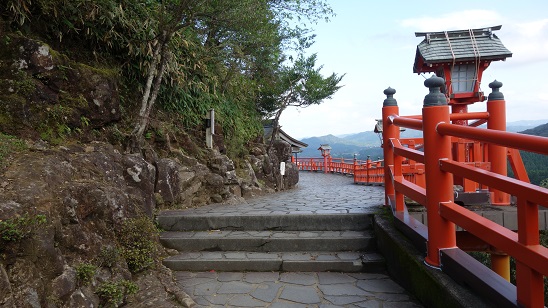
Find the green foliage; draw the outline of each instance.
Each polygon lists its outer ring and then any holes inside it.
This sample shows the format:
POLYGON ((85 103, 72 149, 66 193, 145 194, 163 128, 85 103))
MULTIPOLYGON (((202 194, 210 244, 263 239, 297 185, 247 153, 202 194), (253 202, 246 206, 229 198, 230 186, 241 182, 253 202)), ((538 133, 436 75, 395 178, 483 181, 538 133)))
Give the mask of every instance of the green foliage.
POLYGON ((157 252, 156 240, 158 235, 158 232, 151 220, 146 217, 140 217, 142 218, 129 219, 124 222, 118 236, 119 242, 121 246, 121 254, 126 260, 129 270, 134 273, 142 271, 153 265, 157 252))
MULTIPOLYGON (((530 181, 533 184, 542 186, 547 188, 548 182, 548 155, 544 155, 540 154, 523 151, 519 151, 521 156, 530 181)), ((539 136, 548 137, 548 123, 521 132, 519 133, 539 136)), ((508 165, 508 172, 509 176, 513 176, 513 173, 509 163, 508 165)))
POLYGON ((15 94, 18 94, 24 97, 26 97, 32 94, 35 90, 36 86, 34 83, 33 79, 26 73, 24 71, 18 70, 15 74, 14 78, 11 85, 10 86, 15 94))
POLYGON ((80 118, 81 126, 84 127, 88 127, 90 123, 90 119, 84 116, 81 116, 80 118))
POLYGON ((20 152, 26 149, 27 147, 24 141, 12 136, 4 134, 0 132, 0 170, 6 166, 8 158, 15 153, 20 152))
POLYGON ((115 282, 106 282, 100 285, 97 289, 96 293, 99 297, 101 301, 101 307, 117 307, 121 306, 124 302, 127 296, 133 294, 137 293, 138 287, 134 282, 127 280, 122 280, 115 282))
POLYGON ((110 246, 107 246, 102 248, 100 254, 99 254, 97 259, 100 266, 104 267, 111 268, 119 261, 120 261, 120 252, 118 248, 110 246))
POLYGON ((266 95, 263 95, 259 103, 259 107, 263 113, 269 116, 275 112, 273 123, 273 132, 271 136, 270 146, 277 132, 279 124, 279 120, 283 111, 289 106, 302 107, 306 107, 322 103, 326 99, 330 99, 341 87, 339 84, 344 75, 340 76, 334 73, 329 76, 324 78, 320 72, 323 67, 316 68, 316 54, 306 57, 301 54, 295 62, 290 66, 285 66, 281 68, 278 74, 278 79, 265 90, 266 95))
MULTIPOLYGON (((150 70, 161 68, 163 73, 158 96, 159 105, 165 110, 183 115, 182 125, 187 129, 199 129, 206 112, 212 108, 219 111, 218 121, 226 134, 229 152, 235 155, 241 153, 246 142, 261 134, 261 114, 279 109, 282 98, 274 96, 283 94, 287 88, 280 90, 280 74, 287 56, 283 53, 297 50, 301 53, 312 44, 314 37, 308 26, 331 16, 333 12, 325 0, 265 0, 183 1, 176 0, 135 2, 108 0, 91 1, 87 0, 32 0, 7 0, 0 6, 3 10, 2 19, 10 21, 12 29, 39 33, 43 37, 60 42, 69 49, 76 47, 72 56, 117 63, 124 84, 120 88, 128 88, 135 92, 143 92, 150 70)), ((300 93, 307 103, 317 103, 332 95, 319 84, 336 80, 339 76, 325 78, 309 73, 307 87, 300 93)), ((51 119, 38 131, 45 140, 58 143, 75 128, 62 121, 51 119)), ((141 99, 121 97, 121 101, 130 104, 141 99)), ((80 119, 81 129, 89 124, 85 119, 80 119)), ((134 106, 125 106, 126 110, 140 110, 134 106)), ((60 65, 59 70, 63 72, 67 68, 60 65)))
MULTIPOLYGON (((40 134, 41 139, 49 142, 55 145, 61 144, 71 133, 72 129, 67 122, 74 112, 74 108, 60 103, 55 105, 52 107, 48 107, 45 109, 46 115, 46 120, 39 125, 38 130, 40 134)), ((60 97, 67 96, 66 93, 60 97)))
POLYGON ((305 107, 321 103, 323 100, 328 99, 342 86, 338 85, 344 76, 339 76, 334 73, 324 79, 321 73, 322 66, 316 68, 317 55, 314 54, 306 58, 301 54, 295 62, 293 66, 288 66, 283 68, 280 75, 280 83, 278 88, 281 92, 276 95, 282 97, 282 105, 289 106, 305 107))
POLYGON ((0 220, 0 238, 7 242, 16 242, 29 237, 35 232, 36 232, 38 228, 46 223, 46 216, 40 214, 31 216, 27 214, 19 217, 4 220, 0 220))
POLYGON ((219 106, 218 118, 224 125, 224 131, 227 141, 227 154, 231 157, 243 157, 246 147, 248 141, 262 134, 262 127, 257 120, 258 114, 251 111, 255 110, 248 104, 247 106, 243 103, 238 104, 234 103, 226 102, 219 106))
POLYGON ((531 182, 532 184, 540 185, 543 180, 548 179, 548 155, 544 155, 522 151, 520 153, 522 157, 524 164, 531 182))
POLYGON ((77 265, 75 269, 76 270, 76 274, 78 281, 84 285, 88 284, 93 278, 97 270, 96 266, 90 263, 82 263, 78 265, 77 265))

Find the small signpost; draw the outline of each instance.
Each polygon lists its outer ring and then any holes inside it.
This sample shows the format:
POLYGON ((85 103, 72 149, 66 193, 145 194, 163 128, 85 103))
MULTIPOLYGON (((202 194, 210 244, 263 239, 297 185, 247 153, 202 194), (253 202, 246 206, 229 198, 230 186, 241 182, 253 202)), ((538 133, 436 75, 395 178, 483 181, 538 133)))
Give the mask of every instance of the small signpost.
POLYGON ((207 148, 212 149, 213 147, 213 136, 215 133, 214 129, 215 125, 215 119, 214 115, 215 115, 214 109, 211 109, 207 115, 205 120, 206 132, 206 144, 207 148))
POLYGON ((286 164, 285 162, 281 162, 280 165, 280 171, 281 177, 280 190, 283 190, 283 178, 285 174, 285 168, 286 164))

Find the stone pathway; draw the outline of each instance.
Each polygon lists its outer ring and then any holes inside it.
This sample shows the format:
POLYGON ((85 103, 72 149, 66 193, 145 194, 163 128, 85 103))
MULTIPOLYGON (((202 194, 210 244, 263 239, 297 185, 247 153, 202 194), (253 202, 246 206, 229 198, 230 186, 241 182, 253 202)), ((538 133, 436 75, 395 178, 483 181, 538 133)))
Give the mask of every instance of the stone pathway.
POLYGON ((176 272, 175 276, 184 289, 200 307, 336 307, 422 307, 397 284, 384 274, 364 273, 300 272, 249 272, 245 273, 231 272, 176 272))
POLYGON ((212 204, 198 208, 185 210, 185 215, 200 215, 208 213, 237 213, 242 215, 259 214, 267 215, 272 214, 349 213, 357 213, 370 212, 371 208, 375 208, 384 203, 384 187, 374 186, 354 185, 352 177, 303 171, 299 174, 300 178, 297 188, 248 200, 246 204, 220 206, 219 204, 212 204))
MULTIPOLYGON (((303 271, 279 272, 233 272, 211 271, 194 272, 182 271, 175 272, 175 277, 184 290, 192 297, 199 307, 423 307, 385 273, 349 273, 327 272, 307 272, 303 271)), ((352 178, 340 175, 327 175, 319 173, 301 172, 298 188, 250 200, 246 204, 232 205, 209 205, 201 208, 184 210, 184 215, 188 217, 210 214, 233 216, 260 215, 310 215, 372 213, 384 202, 384 191, 382 187, 354 185, 352 178)), ((302 232, 307 236, 313 237, 320 236, 322 232, 302 232)), ((211 230, 225 236, 235 232, 211 230)))

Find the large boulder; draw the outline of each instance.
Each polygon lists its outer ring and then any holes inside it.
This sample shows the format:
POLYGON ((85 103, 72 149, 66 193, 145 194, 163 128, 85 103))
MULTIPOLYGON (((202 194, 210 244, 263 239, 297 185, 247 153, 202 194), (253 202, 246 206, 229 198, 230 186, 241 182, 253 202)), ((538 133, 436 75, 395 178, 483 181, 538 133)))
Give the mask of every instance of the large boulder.
POLYGON ((276 140, 273 142, 272 149, 272 154, 274 155, 278 162, 286 162, 291 160, 291 148, 290 144, 282 140, 276 140))
POLYGON ((297 165, 293 163, 286 163, 285 169, 284 182, 284 187, 285 189, 289 189, 294 188, 297 184, 299 180, 299 171, 297 165))

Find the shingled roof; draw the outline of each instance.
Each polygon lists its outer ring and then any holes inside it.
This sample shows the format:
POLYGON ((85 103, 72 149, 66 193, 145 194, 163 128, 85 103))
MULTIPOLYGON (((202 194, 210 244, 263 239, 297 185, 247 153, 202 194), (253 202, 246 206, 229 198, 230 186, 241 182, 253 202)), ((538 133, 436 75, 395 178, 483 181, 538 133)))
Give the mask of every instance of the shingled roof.
POLYGON ((503 60, 513 55, 502 43, 492 31, 501 29, 501 25, 493 27, 478 29, 463 30, 436 32, 417 32, 414 34, 418 37, 424 36, 425 38, 417 47, 415 61, 413 69, 413 73, 429 72, 434 71, 433 64, 445 63, 454 61, 459 62, 471 61, 478 58, 491 61, 498 60, 503 60))
MULTIPOLYGON (((300 149, 308 147, 308 144, 305 143, 294 138, 290 136, 280 128, 278 131, 278 138, 290 144, 292 152, 292 153, 296 153, 300 152, 300 149)), ((270 140, 271 136, 273 132, 273 127, 271 121, 266 121, 269 123, 264 123, 263 126, 264 135, 263 135, 265 140, 270 140)))

